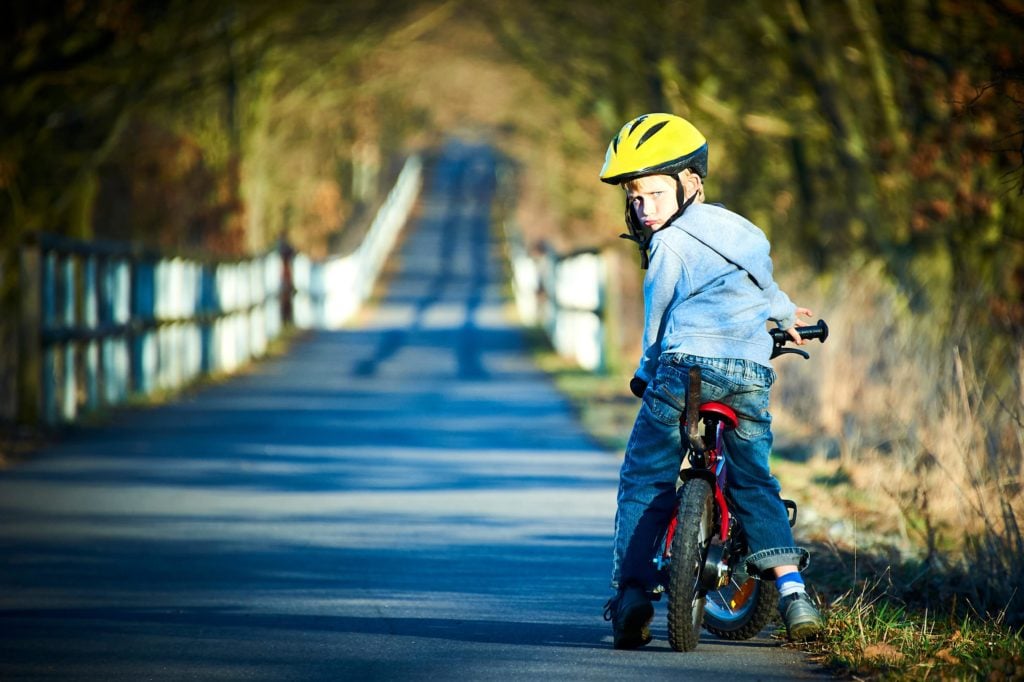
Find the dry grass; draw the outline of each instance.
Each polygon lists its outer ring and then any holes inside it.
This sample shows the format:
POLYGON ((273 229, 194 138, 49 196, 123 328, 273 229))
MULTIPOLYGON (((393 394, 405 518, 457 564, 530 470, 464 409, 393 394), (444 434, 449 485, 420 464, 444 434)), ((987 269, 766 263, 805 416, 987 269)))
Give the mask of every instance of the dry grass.
POLYGON ((965 607, 990 616, 1006 613, 1010 624, 1024 624, 1024 574, 1017 565, 1024 552, 1020 523, 1024 518, 1021 469, 1024 456, 1024 349, 1009 345, 986 369, 975 365, 970 345, 953 346, 940 320, 914 314, 874 263, 853 268, 823 284, 791 282, 788 290, 808 292, 820 301, 818 313, 829 321, 831 335, 825 346, 812 346, 813 361, 778 363, 781 378, 774 403, 783 454, 787 440, 803 446, 788 453, 808 460, 799 466, 781 462, 776 468, 788 489, 804 489, 818 514, 818 537, 843 544, 889 544, 906 557, 920 558, 923 577, 958 576, 958 590, 940 589, 937 598, 960 598, 965 607))
MULTIPOLYGON (((801 292, 800 304, 813 303, 831 327, 828 343, 810 345, 811 361, 788 359, 775 363, 781 377, 773 396, 776 442, 773 467, 786 495, 799 501, 798 540, 813 551, 807 578, 825 607, 826 629, 823 638, 807 646, 825 666, 856 679, 983 679, 995 681, 1024 679, 1024 541, 1020 528, 1024 507, 1021 490, 1024 353, 1017 345, 995 364, 1005 371, 994 375, 974 365, 970 349, 951 345, 938 322, 914 314, 874 264, 864 264, 826 282, 783 281, 786 291, 801 292)), ((625 389, 630 371, 599 377, 575 370, 547 352, 541 362, 578 407, 585 423, 601 441, 620 452, 638 405, 625 389)))
POLYGON ((847 593, 826 606, 826 627, 821 639, 807 646, 821 663, 854 679, 916 680, 927 679, 971 679, 996 681, 1024 679, 1024 632, 1008 630, 998 621, 980 621, 974 618, 961 618, 947 613, 923 611, 912 612, 900 605, 879 597, 877 592, 866 589, 858 593, 847 593))
MULTIPOLYGON (((782 281, 783 288, 828 321, 831 335, 825 344, 811 343, 811 361, 787 358, 774 363, 781 377, 773 393, 776 441, 774 469, 787 495, 800 503, 799 534, 825 554, 843 555, 843 562, 826 560, 819 577, 830 594, 863 586, 864 579, 888 568, 896 575, 886 589, 887 596, 906 604, 945 611, 951 608, 1024 626, 1024 538, 1020 529, 1024 514, 1024 428, 1024 348, 1011 344, 985 368, 976 366, 970 346, 953 346, 942 321, 913 312, 876 263, 864 263, 823 281, 801 274, 782 281)), ((602 379, 564 367, 548 367, 559 379, 559 385, 579 403, 584 421, 604 443, 621 450, 637 407, 625 388, 632 367, 602 379)))

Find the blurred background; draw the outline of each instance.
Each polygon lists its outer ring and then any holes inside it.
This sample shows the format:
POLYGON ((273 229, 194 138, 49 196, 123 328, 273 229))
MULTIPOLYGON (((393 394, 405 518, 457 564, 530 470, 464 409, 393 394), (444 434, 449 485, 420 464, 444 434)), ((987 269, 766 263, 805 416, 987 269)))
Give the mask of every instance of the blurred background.
POLYGON ((707 195, 762 226, 772 241, 778 279, 794 300, 828 319, 833 335, 811 363, 783 362, 776 411, 792 457, 834 489, 858 490, 843 503, 909 548, 922 548, 928 561, 945 562, 952 548, 991 564, 990 581, 972 587, 979 596, 1024 598, 1024 575, 1011 560, 1024 554, 1018 521, 1023 518, 1024 386, 1024 1, 907 0, 659 2, 353 0, 348 2, 267 1, 15 0, 0 7, 0 388, 4 419, 14 419, 19 315, 19 248, 36 233, 127 241, 166 251, 234 258, 264 251, 283 240, 314 259, 327 256, 369 219, 411 152, 428 152, 449 135, 494 144, 511 168, 508 211, 529 245, 546 242, 557 250, 600 249, 608 255, 615 345, 606 370, 624 387, 639 351, 641 274, 633 245, 621 240, 622 194, 597 180, 607 142, 623 122, 647 111, 667 111, 689 118, 711 142, 707 195))

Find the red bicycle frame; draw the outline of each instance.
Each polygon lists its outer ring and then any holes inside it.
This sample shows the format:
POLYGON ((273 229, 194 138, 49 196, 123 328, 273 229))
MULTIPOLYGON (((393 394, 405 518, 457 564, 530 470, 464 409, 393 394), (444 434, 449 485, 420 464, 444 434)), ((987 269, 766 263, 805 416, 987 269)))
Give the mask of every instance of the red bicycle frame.
MULTIPOLYGON (((713 446, 700 452, 691 452, 688 460, 691 466, 680 469, 680 477, 684 482, 694 477, 702 477, 714 480, 713 487, 716 506, 719 512, 719 539, 724 543, 728 536, 731 518, 724 492, 726 481, 726 459, 724 455, 724 432, 738 427, 738 419, 734 411, 728 406, 718 402, 708 402, 700 405, 699 410, 700 421, 705 425, 704 443, 712 442, 713 446)), ((666 533, 665 549, 670 549, 678 521, 677 516, 673 515, 666 533)))

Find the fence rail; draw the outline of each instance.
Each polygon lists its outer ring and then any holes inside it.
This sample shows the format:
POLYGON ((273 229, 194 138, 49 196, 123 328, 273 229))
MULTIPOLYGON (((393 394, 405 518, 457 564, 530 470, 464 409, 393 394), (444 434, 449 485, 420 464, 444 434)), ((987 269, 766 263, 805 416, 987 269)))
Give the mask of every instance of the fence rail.
POLYGON ((122 243, 76 240, 44 235, 23 251, 23 292, 36 292, 26 309, 38 308, 26 321, 34 329, 25 345, 39 354, 40 377, 37 414, 48 425, 72 421, 103 406, 121 403, 133 396, 175 390, 204 374, 231 371, 266 352, 269 344, 290 322, 301 328, 337 328, 353 315, 368 297, 385 258, 406 220, 421 186, 421 161, 412 155, 358 248, 352 253, 318 262, 283 247, 244 261, 208 262, 147 252, 122 243))

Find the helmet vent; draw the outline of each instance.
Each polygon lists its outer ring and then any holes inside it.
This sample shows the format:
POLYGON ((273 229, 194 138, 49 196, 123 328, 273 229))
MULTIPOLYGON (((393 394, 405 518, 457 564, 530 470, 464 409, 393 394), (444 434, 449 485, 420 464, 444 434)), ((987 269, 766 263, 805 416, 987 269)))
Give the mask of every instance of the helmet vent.
POLYGON ((638 126, 640 126, 647 117, 646 115, 637 118, 633 123, 630 129, 628 134, 631 135, 635 131, 638 126))
POLYGON ((647 141, 661 130, 669 121, 663 121, 655 125, 645 132, 637 143, 636 148, 638 149, 647 141))

